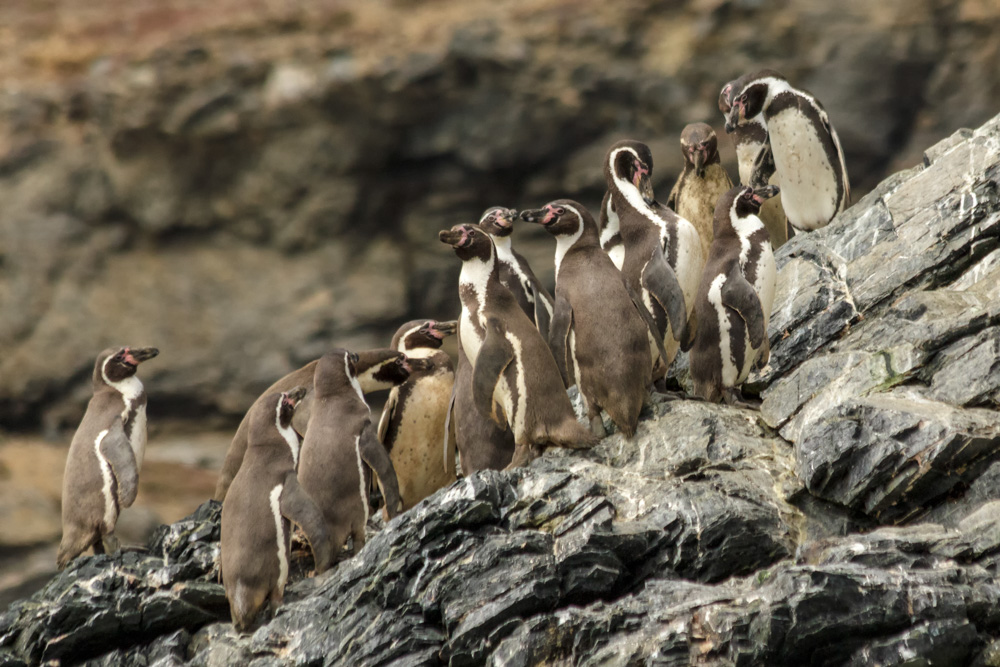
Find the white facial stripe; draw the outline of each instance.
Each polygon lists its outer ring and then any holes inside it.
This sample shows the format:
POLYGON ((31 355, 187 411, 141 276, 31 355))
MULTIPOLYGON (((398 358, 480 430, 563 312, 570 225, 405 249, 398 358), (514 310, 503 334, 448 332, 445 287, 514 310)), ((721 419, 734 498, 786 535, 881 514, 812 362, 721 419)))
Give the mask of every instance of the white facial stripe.
POLYGON ((275 425, 278 431, 288 445, 293 458, 293 466, 297 469, 300 445, 298 436, 292 427, 290 422, 288 426, 281 426, 281 410, 284 396, 277 401, 275 425))
POLYGON ((397 346, 397 350, 404 353, 408 353, 407 347, 406 340, 408 336, 414 333, 420 329, 422 325, 419 325, 407 330, 400 338, 399 342, 397 346))
POLYGON ((608 247, 615 234, 619 233, 620 227, 620 222, 619 217, 613 209, 613 198, 608 197, 606 208, 607 223, 600 235, 600 244, 606 251, 619 270, 621 270, 624 257, 624 247, 620 239, 614 246, 608 247))
POLYGON ((583 225, 582 216, 578 210, 571 206, 566 205, 564 208, 573 213, 578 217, 579 224, 577 230, 571 235, 562 235, 556 236, 555 265, 555 277, 558 282, 560 265, 566 254, 573 245, 579 240, 583 233, 583 225))
POLYGON ((106 371, 107 364, 113 359, 113 356, 109 356, 102 365, 101 373, 104 382, 117 391, 122 395, 125 406, 122 415, 123 419, 126 418, 131 407, 131 403, 142 393, 143 385, 135 374, 123 380, 115 382, 111 381, 106 371))
MULTIPOLYGON (((349 353, 345 353, 344 358, 346 376, 349 378, 351 384, 361 401, 367 406, 362 389, 358 380, 351 372, 349 361, 349 353)), ((370 369, 373 375, 375 369, 380 368, 380 365, 370 369)), ((369 414, 370 412, 370 406, 369 408, 369 414)))
MULTIPOLYGON (((665 225, 664 221, 654 214, 643 198, 637 187, 629 181, 624 180, 618 177, 612 167, 611 173, 615 184, 620 193, 624 196, 627 202, 638 212, 662 230, 665 225)), ((617 156, 620 152, 625 151, 634 156, 636 160, 640 160, 637 154, 632 148, 619 148, 611 153, 612 166, 617 156)))
POLYGON ((731 326, 726 308, 722 302, 721 291, 727 276, 719 274, 712 282, 708 292, 708 299, 715 309, 719 325, 719 343, 722 385, 726 387, 731 387, 737 384, 738 370, 733 362, 732 356, 730 334, 731 326))
POLYGON ((367 525, 369 518, 369 506, 365 483, 364 466, 360 450, 360 435, 356 437, 356 443, 355 448, 359 479, 359 490, 361 502, 364 509, 364 526, 367 525))
POLYGON ((106 428, 97 435, 94 445, 96 455, 103 481, 102 490, 105 500, 105 509, 103 522, 104 534, 109 534, 113 532, 117 520, 116 503, 113 493, 113 474, 110 465, 104 457, 100 449, 103 440, 109 432, 106 428))
POLYGON ((751 247, 750 236, 757 231, 763 228, 763 224, 756 215, 750 215, 742 218, 737 215, 736 209, 739 197, 734 199, 730 212, 730 220, 735 231, 739 239, 741 248, 739 258, 741 270, 744 268, 749 258, 749 254, 751 247))
POLYGON ((284 532, 283 520, 280 510, 280 499, 283 488, 283 484, 279 484, 271 490, 269 497, 270 507, 274 518, 277 537, 277 554, 279 565, 279 573, 277 587, 278 591, 283 591, 288 578, 289 566, 286 552, 287 542, 284 532))

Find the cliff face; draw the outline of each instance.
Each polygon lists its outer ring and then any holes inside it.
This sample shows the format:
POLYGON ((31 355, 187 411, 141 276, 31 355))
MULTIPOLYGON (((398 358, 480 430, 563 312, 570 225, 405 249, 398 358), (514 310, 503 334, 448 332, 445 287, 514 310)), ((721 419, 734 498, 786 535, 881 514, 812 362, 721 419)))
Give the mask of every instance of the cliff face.
MULTIPOLYGON (((281 9, 252 3, 158 3, 156 8, 109 0, 93 4, 4 2, 4 87, 0 96, 0 418, 5 428, 71 427, 82 413, 94 354, 110 343, 157 345, 162 357, 145 369, 152 418, 236 418, 272 379, 336 345, 384 346, 396 324, 410 317, 453 317, 458 263, 434 238, 438 228, 475 220, 488 205, 535 206, 551 198, 572 196, 596 208, 602 192, 601 159, 614 139, 628 135, 652 144, 661 197, 680 168, 679 132, 687 121, 709 121, 722 131, 715 102, 722 83, 750 69, 770 65, 822 99, 841 135, 857 199, 892 168, 918 163, 921 149, 963 125, 976 126, 994 114, 1000 97, 999 8, 988 0, 859 0, 831 10, 828 3, 590 1, 287 3, 281 9)), ((543 277, 551 278, 551 241, 525 229, 516 238, 543 277)), ((726 137, 723 154, 735 174, 726 137)))
POLYGON ((754 665, 995 665, 1000 654, 1000 529, 1000 411, 1000 120, 999 116, 976 131, 960 131, 927 151, 924 165, 891 176, 822 231, 799 236, 778 251, 778 294, 769 332, 773 361, 756 379, 764 400, 760 412, 692 401, 653 402, 632 441, 612 434, 591 451, 552 450, 524 469, 476 474, 442 490, 378 530, 358 555, 316 578, 300 578, 309 558, 300 554, 284 606, 251 635, 233 633, 217 573, 219 505, 210 501, 185 521, 160 529, 145 552, 79 559, 33 598, 16 603, 0 617, 0 664, 57 660, 90 664, 419 665, 651 664, 754 665))

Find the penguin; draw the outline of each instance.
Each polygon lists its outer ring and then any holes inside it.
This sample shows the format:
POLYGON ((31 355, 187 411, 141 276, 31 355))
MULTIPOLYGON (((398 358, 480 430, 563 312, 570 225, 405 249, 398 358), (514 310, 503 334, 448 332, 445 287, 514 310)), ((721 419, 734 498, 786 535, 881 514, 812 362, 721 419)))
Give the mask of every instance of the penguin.
POLYGON ((648 338, 650 328, 656 333, 655 324, 642 304, 633 300, 624 283, 623 276, 600 246, 597 223, 584 206, 575 201, 563 199, 552 202, 537 210, 522 211, 521 220, 540 224, 555 237, 556 296, 550 344, 567 385, 578 385, 593 433, 600 437, 606 435, 600 413, 603 408, 626 437, 631 438, 635 433, 640 412, 648 396, 652 366, 648 338))
POLYGON ((329 540, 320 510, 299 483, 296 473, 301 441, 291 424, 294 412, 307 392, 303 385, 289 391, 270 393, 254 404, 249 416, 248 448, 243 462, 222 505, 221 522, 221 573, 234 627, 241 632, 248 629, 265 603, 269 602, 273 611, 281 604, 289 573, 291 521, 302 527, 313 551, 317 575, 329 568, 331 560, 329 540))
POLYGON ((713 129, 705 123, 692 123, 685 127, 680 136, 681 151, 684 158, 684 167, 667 200, 667 206, 694 225, 700 237, 703 257, 707 258, 712 239, 714 209, 719 198, 733 186, 732 182, 719 157, 717 137, 713 129))
MULTIPOLYGON (((405 381, 413 370, 425 370, 426 362, 419 359, 408 360, 403 353, 385 348, 359 352, 358 371, 358 381, 364 393, 389 389, 405 381)), ((274 383, 255 401, 254 405, 273 393, 287 390, 299 385, 307 387, 307 393, 294 414, 293 427, 300 433, 304 433, 309 419, 313 397, 312 393, 314 373, 319 360, 315 360, 288 374, 274 383)), ((253 410, 253 405, 241 422, 227 450, 214 495, 214 500, 223 501, 230 485, 241 464, 246 450, 250 415, 253 410)))
POLYGON ((454 382, 453 364, 448 354, 440 349, 445 338, 457 332, 457 321, 414 320, 403 324, 393 336, 391 346, 411 359, 423 358, 429 367, 412 373, 405 382, 391 390, 378 425, 378 437, 389 453, 397 478, 404 512, 424 498, 456 480, 454 439, 445 429, 454 382))
POLYGON ((697 329, 690 352, 690 373, 696 395, 715 403, 721 398, 731 405, 740 401, 739 387, 746 379, 754 364, 765 365, 770 357, 767 329, 775 292, 776 266, 767 230, 758 216, 762 203, 777 193, 777 186, 767 185, 756 189, 746 186, 735 186, 720 199, 714 215, 714 239, 699 289, 696 305, 697 329))
POLYGON ((769 143, 757 156, 755 165, 764 165, 772 160, 780 180, 783 207, 790 224, 797 230, 810 231, 825 226, 837 214, 845 209, 850 199, 849 181, 843 153, 838 136, 821 104, 813 95, 794 87, 780 74, 772 70, 764 70, 748 77, 734 94, 727 124, 727 131, 747 123, 758 116, 762 116, 769 143))
POLYGON ((527 316, 534 321, 543 338, 548 339, 548 328, 553 312, 553 299, 549 293, 536 278, 526 260, 512 248, 510 237, 513 231, 513 224, 517 217, 517 212, 512 209, 500 207, 493 207, 484 212, 479 222, 480 226, 493 240, 500 266, 500 282, 510 290, 527 316))
POLYGON ((454 430, 460 465, 464 476, 469 476, 480 470, 501 470, 511 464, 515 448, 513 432, 508 428, 501 428, 490 416, 482 414, 476 406, 473 396, 473 366, 464 352, 459 332, 459 340, 454 390, 449 411, 449 424, 454 430))
POLYGON ((525 465, 546 445, 574 448, 592 447, 598 439, 577 421, 560 373, 547 343, 519 306, 513 295, 499 280, 499 264, 492 240, 478 225, 463 224, 439 232, 439 240, 452 246, 462 262, 459 290, 462 307, 459 329, 460 343, 473 368, 473 399, 479 412, 513 431, 515 451, 509 467, 525 465))
POLYGON ((693 308, 693 302, 704 261, 699 234, 691 223, 656 201, 651 187, 652 156, 648 146, 636 141, 626 140, 615 143, 609 150, 605 161, 604 170, 608 191, 602 211, 602 246, 622 273, 627 287, 641 297, 643 303, 656 320, 666 357, 661 357, 658 344, 650 336, 650 347, 657 369, 654 373, 654 380, 662 379, 676 355, 681 343, 687 340, 687 320, 693 308))
POLYGON ((114 531, 120 511, 132 505, 138 490, 138 479, 143 460, 146 441, 146 408, 147 398, 143 385, 136 375, 138 364, 158 356, 158 349, 124 347, 104 350, 97 357, 92 376, 93 395, 71 442, 65 467, 62 491, 62 537, 57 553, 57 566, 60 571, 74 558, 92 547, 95 554, 105 554, 105 540, 109 549, 114 550, 119 546, 114 531))
MULTIPOLYGON (((766 155, 770 155, 767 133, 762 117, 758 115, 750 119, 744 124, 731 129, 737 158, 740 183, 745 185, 758 186, 768 184, 780 186, 779 178, 773 168, 768 169, 769 174, 754 169, 756 158, 766 144, 768 148, 766 155)), ((788 224, 781 202, 781 195, 779 194, 764 202, 759 216, 768 230, 773 248, 778 248, 794 235, 794 231, 788 224)), ((728 82, 720 92, 718 106, 727 124, 734 97, 752 75, 745 75, 735 80, 728 82)))
POLYGON ((366 540, 365 528, 369 517, 368 490, 371 484, 371 469, 376 473, 385 501, 385 512, 388 519, 395 517, 402 508, 397 478, 388 453, 378 439, 358 378, 359 355, 343 349, 335 349, 324 355, 317 363, 314 376, 313 406, 302 447, 299 476, 303 488, 315 500, 323 515, 333 554, 340 554, 349 535, 354 538, 350 554, 359 552, 366 540))

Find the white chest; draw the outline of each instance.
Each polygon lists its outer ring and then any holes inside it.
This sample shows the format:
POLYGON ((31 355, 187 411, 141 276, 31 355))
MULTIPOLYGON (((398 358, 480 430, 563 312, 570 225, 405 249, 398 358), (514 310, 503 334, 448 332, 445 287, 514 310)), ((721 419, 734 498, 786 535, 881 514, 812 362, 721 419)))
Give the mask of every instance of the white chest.
POLYGON ((830 162, 819 133, 825 131, 796 109, 785 109, 768 120, 770 139, 776 167, 780 176, 782 204, 790 222, 799 229, 811 230, 825 225, 836 212, 838 201, 838 177, 830 162))

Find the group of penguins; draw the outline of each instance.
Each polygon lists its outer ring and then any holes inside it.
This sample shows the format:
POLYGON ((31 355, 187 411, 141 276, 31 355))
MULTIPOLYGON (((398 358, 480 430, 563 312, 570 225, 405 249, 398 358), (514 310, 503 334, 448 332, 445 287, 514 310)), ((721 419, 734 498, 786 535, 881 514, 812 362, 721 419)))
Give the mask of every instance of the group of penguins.
MULTIPOLYGON (((597 220, 579 203, 561 198, 535 210, 488 209, 477 224, 460 224, 438 234, 463 262, 458 285, 462 311, 458 321, 417 320, 402 325, 387 348, 355 353, 337 348, 274 383, 248 410, 229 447, 215 495, 222 503, 221 574, 236 629, 247 630, 265 604, 280 605, 289 571, 291 522, 302 528, 313 554, 317 574, 347 553, 362 547, 376 481, 384 501, 383 516, 391 518, 457 478, 455 449, 463 473, 525 465, 548 446, 587 448, 606 434, 601 411, 630 439, 652 390, 663 390, 665 376, 679 349, 688 350, 694 394, 704 400, 740 403, 739 388, 753 368, 768 363, 767 327, 777 278, 771 244, 784 242, 791 230, 808 231, 825 225, 848 204, 849 186, 840 142, 819 102, 775 72, 763 69, 727 83, 718 102, 736 146, 741 184, 734 187, 720 162, 715 133, 704 122, 687 126, 680 137, 685 166, 664 207, 655 199, 651 184, 653 160, 647 145, 623 140, 610 147, 603 167, 608 189, 597 220), (518 222, 539 224, 555 237, 555 290, 552 298, 510 242, 518 222), (378 425, 373 423, 365 393, 392 389, 378 425), (590 428, 578 420, 566 390, 576 384, 590 428), (458 334, 458 367, 441 348, 444 338, 458 334)), ((90 547, 98 554, 118 547, 113 533, 119 512, 135 500, 146 439, 145 394, 136 366, 158 354, 156 348, 125 348, 102 351, 93 370, 93 396, 71 444, 64 477, 62 504, 63 537, 56 558, 60 569, 90 547)))

